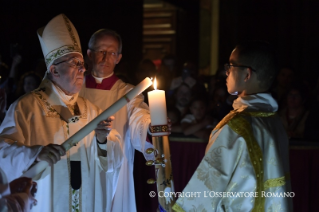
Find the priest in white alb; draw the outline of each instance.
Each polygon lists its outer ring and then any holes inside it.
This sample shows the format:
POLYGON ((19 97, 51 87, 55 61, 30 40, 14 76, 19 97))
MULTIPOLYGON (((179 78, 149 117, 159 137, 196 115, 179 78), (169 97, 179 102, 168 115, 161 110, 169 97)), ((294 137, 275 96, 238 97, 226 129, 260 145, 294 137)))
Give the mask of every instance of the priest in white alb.
MULTIPOLYGON (((121 136, 121 148, 116 152, 122 152, 124 157, 122 166, 117 170, 119 179, 117 184, 115 193, 113 193, 113 203, 111 211, 116 212, 132 212, 136 211, 134 184, 133 176, 134 156, 135 149, 143 153, 146 160, 150 160, 154 159, 153 154, 146 154, 145 151, 147 148, 154 147, 147 141, 147 134, 150 123, 150 114, 148 106, 144 102, 144 96, 140 94, 129 102, 129 103, 115 114, 115 119, 113 123, 113 128, 116 129, 121 136)), ((105 29, 100 29, 91 36, 87 53, 90 60, 90 70, 91 74, 87 75, 82 89, 79 95, 88 99, 103 110, 107 108, 132 89, 132 85, 125 83, 120 79, 115 76, 114 71, 115 66, 119 63, 122 57, 122 41, 120 35, 111 30, 105 29)))
POLYGON ((276 113, 278 105, 268 90, 276 76, 276 63, 274 51, 268 43, 259 41, 248 41, 236 46, 230 56, 229 63, 225 65, 227 78, 226 82, 229 94, 239 95, 233 104, 234 109, 220 122, 212 132, 206 150, 206 154, 183 191, 186 195, 179 197, 172 209, 178 212, 185 211, 207 211, 217 212, 222 211, 259 212, 292 211, 292 199, 294 195, 291 191, 289 175, 289 159, 288 154, 289 148, 288 139, 281 122, 276 113))
POLYGON ((114 191, 113 186, 117 179, 114 170, 121 166, 123 159, 121 152, 114 152, 120 144, 120 136, 115 130, 111 130, 113 117, 99 123, 95 131, 89 134, 67 152, 60 145, 99 114, 101 110, 86 99, 77 95, 83 84, 85 70, 79 37, 75 28, 71 22, 63 13, 52 19, 45 27, 38 30, 38 35, 47 67, 47 72, 39 88, 21 97, 11 105, 0 128, 0 153, 1 163, 0 167, 5 173, 9 181, 19 177, 34 164, 44 159, 51 165, 34 178, 38 185, 37 199, 39 203, 31 210, 42 212, 108 211, 111 205, 111 195, 114 191))

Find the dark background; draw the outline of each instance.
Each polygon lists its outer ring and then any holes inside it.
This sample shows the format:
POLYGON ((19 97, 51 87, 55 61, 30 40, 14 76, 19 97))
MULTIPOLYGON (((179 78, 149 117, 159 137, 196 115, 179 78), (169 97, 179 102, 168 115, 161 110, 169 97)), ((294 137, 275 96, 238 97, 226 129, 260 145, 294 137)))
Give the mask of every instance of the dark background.
MULTIPOLYGON (((34 69, 37 59, 43 57, 36 32, 38 28, 45 26, 54 16, 63 13, 72 21, 79 33, 84 54, 87 48, 87 43, 92 33, 101 28, 110 28, 115 30, 123 37, 123 57, 122 62, 129 71, 133 73, 142 56, 143 0, 115 0, 93 1, 49 1, 45 0, 37 1, 6 1, 0 0, 0 52, 4 62, 10 66, 12 60, 10 56, 10 43, 19 43, 22 49, 23 62, 19 71, 23 73, 34 69)), ((281 66, 287 66, 292 67, 300 78, 306 78, 312 85, 316 82, 318 75, 319 25, 319 1, 309 0, 280 0, 276 1, 230 0, 220 0, 219 47, 219 66, 227 62, 231 51, 238 42, 247 39, 260 39, 270 41, 276 48, 281 66)), ((199 0, 168 0, 169 3, 179 8, 177 16, 176 51, 176 55, 180 63, 190 59, 197 63, 199 59, 199 0)))

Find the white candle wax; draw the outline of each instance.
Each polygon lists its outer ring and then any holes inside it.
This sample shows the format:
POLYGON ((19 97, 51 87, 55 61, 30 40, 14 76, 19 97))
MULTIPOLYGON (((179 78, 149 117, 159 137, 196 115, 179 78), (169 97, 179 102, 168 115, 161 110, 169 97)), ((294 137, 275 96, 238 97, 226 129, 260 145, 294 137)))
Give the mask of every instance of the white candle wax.
MULTIPOLYGON (((166 106, 165 91, 161 90, 156 90, 148 92, 148 98, 150 111, 151 117, 151 126, 160 126, 167 125, 167 115, 166 106)), ((168 132, 161 132, 156 133, 152 133, 153 136, 159 136, 168 135, 168 132)))
MULTIPOLYGON (((129 92, 113 104, 98 116, 94 119, 72 136, 63 143, 62 146, 68 151, 71 147, 75 145, 96 128, 98 124, 99 123, 104 120, 116 113, 119 110, 132 99, 136 96, 143 92, 146 89, 152 84, 152 81, 147 77, 145 79, 129 92)), ((40 161, 42 162, 37 163, 26 172, 22 175, 25 177, 33 178, 34 177, 43 171, 48 165, 48 163, 44 161, 40 161)))

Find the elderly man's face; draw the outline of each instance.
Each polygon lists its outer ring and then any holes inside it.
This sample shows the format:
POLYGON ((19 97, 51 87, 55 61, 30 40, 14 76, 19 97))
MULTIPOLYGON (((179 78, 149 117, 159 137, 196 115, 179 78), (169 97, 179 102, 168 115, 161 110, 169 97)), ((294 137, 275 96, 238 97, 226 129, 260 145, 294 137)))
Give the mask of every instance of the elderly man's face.
POLYGON ((84 62, 82 57, 79 54, 73 53, 62 57, 56 60, 50 68, 50 72, 53 78, 53 80, 67 95, 71 95, 79 92, 82 86, 84 78, 84 74, 85 70, 83 62, 84 62))
POLYGON ((115 67, 120 61, 123 55, 119 53, 119 44, 116 38, 115 37, 106 35, 106 36, 101 37, 96 40, 94 45, 94 49, 88 49, 87 53, 89 58, 90 58, 92 65, 93 74, 98 77, 104 77, 109 75, 113 72, 115 67))

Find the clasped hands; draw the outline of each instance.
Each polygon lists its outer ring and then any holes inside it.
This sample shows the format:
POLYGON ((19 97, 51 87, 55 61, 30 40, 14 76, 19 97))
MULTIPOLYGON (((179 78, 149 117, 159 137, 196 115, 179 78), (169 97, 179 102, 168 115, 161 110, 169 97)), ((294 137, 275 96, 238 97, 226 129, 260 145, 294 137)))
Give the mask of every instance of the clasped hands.
MULTIPOLYGON (((61 156, 63 156, 67 153, 62 145, 54 144, 50 144, 48 145, 43 147, 43 148, 38 155, 36 159, 36 161, 46 161, 51 166, 56 163, 61 159, 61 156)), ((100 122, 95 130, 96 135, 97 139, 100 143, 105 143, 106 139, 112 128, 112 121, 114 120, 114 116, 111 116, 105 120, 100 122)))

